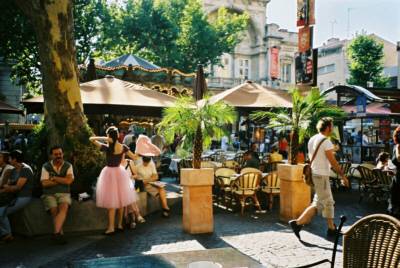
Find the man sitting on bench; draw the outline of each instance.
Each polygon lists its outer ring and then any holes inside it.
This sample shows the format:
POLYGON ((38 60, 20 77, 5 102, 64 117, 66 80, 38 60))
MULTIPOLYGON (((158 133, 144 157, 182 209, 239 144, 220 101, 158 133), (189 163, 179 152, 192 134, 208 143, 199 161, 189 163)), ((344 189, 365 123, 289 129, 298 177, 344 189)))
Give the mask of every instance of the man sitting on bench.
POLYGON ((68 208, 71 204, 70 185, 74 181, 73 169, 70 163, 63 160, 63 149, 59 146, 53 146, 50 150, 51 161, 47 162, 43 165, 41 176, 41 181, 43 188, 43 193, 42 198, 46 211, 49 211, 53 218, 54 230, 54 234, 53 238, 57 244, 65 244, 66 242, 63 236, 63 225, 67 215, 68 208))

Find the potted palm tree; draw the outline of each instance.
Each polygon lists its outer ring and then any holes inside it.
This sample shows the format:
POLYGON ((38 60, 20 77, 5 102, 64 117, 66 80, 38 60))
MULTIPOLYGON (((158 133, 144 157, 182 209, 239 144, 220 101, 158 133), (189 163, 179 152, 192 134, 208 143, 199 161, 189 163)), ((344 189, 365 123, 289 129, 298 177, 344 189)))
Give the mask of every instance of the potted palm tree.
POLYGON ((289 164, 278 165, 278 175, 281 181, 280 215, 282 220, 287 220, 293 218, 297 218, 309 204, 311 195, 310 188, 303 181, 303 165, 297 163, 300 146, 306 138, 310 137, 316 133, 316 125, 319 119, 328 116, 337 119, 343 118, 345 114, 341 108, 327 104, 325 98, 320 93, 318 88, 313 88, 306 96, 302 96, 298 89, 294 89, 290 91, 292 98, 292 109, 280 109, 276 111, 257 111, 250 116, 255 119, 269 119, 268 127, 276 129, 279 131, 290 129, 289 164))
POLYGON ((193 169, 181 169, 181 183, 184 187, 183 192, 183 224, 184 230, 190 233, 208 233, 213 231, 212 199, 212 195, 211 187, 213 183, 214 176, 213 169, 201 168, 201 159, 203 148, 208 147, 211 143, 212 138, 221 138, 225 133, 224 129, 226 125, 234 123, 236 119, 236 113, 232 107, 222 102, 210 103, 208 95, 205 98, 196 102, 192 97, 179 97, 173 107, 168 107, 163 110, 163 119, 157 126, 159 132, 163 134, 167 142, 172 142, 176 135, 183 137, 183 142, 182 146, 187 149, 192 147, 193 153, 193 169))

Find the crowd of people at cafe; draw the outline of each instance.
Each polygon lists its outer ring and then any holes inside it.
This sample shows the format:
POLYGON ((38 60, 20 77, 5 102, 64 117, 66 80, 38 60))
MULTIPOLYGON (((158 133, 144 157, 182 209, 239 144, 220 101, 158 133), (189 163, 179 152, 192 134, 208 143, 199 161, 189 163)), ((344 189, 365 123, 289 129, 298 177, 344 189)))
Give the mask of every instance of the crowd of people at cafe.
MULTIPOLYGON (((98 176, 96 188, 96 203, 98 207, 107 209, 108 225, 104 235, 111 235, 126 228, 135 228, 136 224, 145 222, 137 203, 139 201, 138 192, 142 191, 154 197, 159 198, 163 217, 169 217, 171 212, 167 202, 165 185, 159 181, 158 168, 160 164, 162 155, 170 151, 175 152, 180 143, 180 137, 176 137, 175 141, 171 144, 167 144, 164 138, 159 134, 155 134, 150 137, 143 134, 135 133, 131 130, 126 132, 121 132, 115 127, 109 127, 104 137, 91 137, 90 141, 106 154, 107 164, 98 176)), ((22 150, 10 148, 10 152, 0 151, 0 240, 8 243, 14 239, 8 217, 11 214, 27 206, 31 202, 34 177, 33 169, 24 160, 24 155, 22 150)), ((64 159, 62 146, 53 146, 49 152, 49 161, 42 166, 40 174, 40 181, 43 191, 41 198, 44 208, 52 219, 53 225, 53 240, 60 244, 66 243, 63 231, 63 226, 72 202, 71 197, 70 186, 74 180, 74 166, 64 159)), ((399 196, 399 172, 400 152, 399 148, 400 140, 400 127, 394 132, 394 141, 396 145, 392 159, 388 152, 381 153, 377 159, 377 168, 387 171, 395 178, 392 189, 392 196, 399 196)), ((268 162, 281 162, 288 158, 288 140, 284 135, 270 143, 268 155, 268 162)), ((241 168, 249 167, 259 169, 264 157, 259 145, 253 142, 243 154, 243 162, 241 168)), ((229 150, 234 146, 235 142, 234 136, 228 145, 229 139, 222 138, 219 150, 229 150)), ((393 214, 399 213, 397 205, 400 201, 392 198, 390 202, 390 209, 393 214)))

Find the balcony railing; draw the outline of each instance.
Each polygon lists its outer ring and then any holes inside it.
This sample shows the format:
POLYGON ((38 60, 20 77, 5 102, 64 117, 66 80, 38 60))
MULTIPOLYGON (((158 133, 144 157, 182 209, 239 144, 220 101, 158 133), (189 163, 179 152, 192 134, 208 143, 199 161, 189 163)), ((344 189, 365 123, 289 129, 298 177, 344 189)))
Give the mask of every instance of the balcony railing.
POLYGON ((239 78, 230 78, 214 77, 210 77, 207 79, 208 85, 208 87, 213 88, 217 88, 226 89, 234 87, 243 83, 247 80, 239 78))

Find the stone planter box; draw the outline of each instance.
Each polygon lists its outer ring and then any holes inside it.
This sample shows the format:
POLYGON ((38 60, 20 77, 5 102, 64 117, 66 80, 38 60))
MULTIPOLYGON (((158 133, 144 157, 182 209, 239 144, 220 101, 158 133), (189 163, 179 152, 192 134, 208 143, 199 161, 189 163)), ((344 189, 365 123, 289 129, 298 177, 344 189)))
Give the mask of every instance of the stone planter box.
POLYGON ((311 201, 311 189, 303 180, 303 164, 294 165, 286 164, 278 164, 278 176, 280 179, 280 220, 286 222, 292 219, 298 218, 306 208, 310 205, 311 201))
POLYGON ((201 169, 181 169, 181 184, 183 187, 183 230, 191 234, 212 233, 214 228, 213 219, 212 189, 214 181, 214 169, 210 168, 203 168, 201 169))

